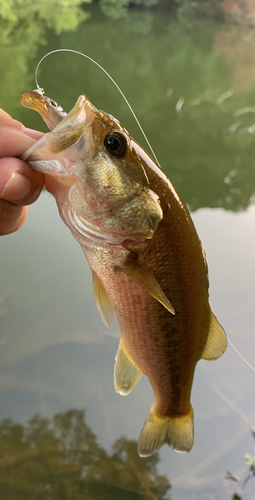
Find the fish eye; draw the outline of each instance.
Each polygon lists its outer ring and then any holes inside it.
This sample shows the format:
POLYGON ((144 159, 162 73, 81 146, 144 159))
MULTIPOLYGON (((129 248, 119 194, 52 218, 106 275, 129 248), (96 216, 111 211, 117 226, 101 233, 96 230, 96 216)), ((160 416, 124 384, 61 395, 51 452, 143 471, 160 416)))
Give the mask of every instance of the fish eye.
POLYGON ((125 155, 127 148, 127 139, 122 133, 114 131, 116 132, 111 132, 107 134, 104 140, 104 145, 107 151, 112 155, 118 157, 122 157, 125 155))
POLYGON ((58 106, 56 102, 55 101, 51 99, 50 102, 52 106, 57 107, 58 106))

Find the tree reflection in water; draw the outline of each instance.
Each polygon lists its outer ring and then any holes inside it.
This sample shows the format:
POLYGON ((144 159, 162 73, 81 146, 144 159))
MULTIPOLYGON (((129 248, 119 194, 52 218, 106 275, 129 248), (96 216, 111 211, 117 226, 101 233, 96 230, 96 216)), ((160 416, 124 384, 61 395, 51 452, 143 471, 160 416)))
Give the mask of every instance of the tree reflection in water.
POLYGON ((157 473, 158 454, 142 459, 137 455, 137 442, 122 438, 115 441, 113 445, 112 453, 108 454, 98 443, 95 435, 86 423, 84 410, 71 409, 63 413, 58 413, 50 419, 44 418, 37 414, 25 425, 17 424, 11 419, 5 419, 0 425, 0 484, 1 498, 12 500, 85 500, 109 499, 138 500, 154 500, 167 499, 165 495, 170 488, 169 479, 157 473))

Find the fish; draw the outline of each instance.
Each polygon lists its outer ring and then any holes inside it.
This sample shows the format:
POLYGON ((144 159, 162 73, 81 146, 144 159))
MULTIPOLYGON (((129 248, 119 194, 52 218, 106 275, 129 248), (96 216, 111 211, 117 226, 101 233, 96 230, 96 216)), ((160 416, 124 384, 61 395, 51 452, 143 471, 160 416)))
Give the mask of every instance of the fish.
POLYGON ((189 452, 193 446, 194 434, 193 409, 190 400, 196 364, 200 359, 215 360, 226 352, 227 338, 210 305, 208 271, 205 253, 188 210, 170 181, 157 164, 115 117, 97 109, 85 94, 80 96, 70 112, 56 116, 56 108, 40 89, 35 93, 25 93, 20 102, 39 112, 52 130, 22 154, 22 158, 34 169, 44 174, 46 188, 55 198, 62 219, 82 248, 92 272, 94 297, 97 307, 106 326, 110 327, 116 313, 121 333, 114 369, 114 382, 116 393, 128 396, 144 373, 148 377, 154 393, 154 401, 143 426, 138 443, 139 456, 149 456, 166 444, 180 452, 189 452))

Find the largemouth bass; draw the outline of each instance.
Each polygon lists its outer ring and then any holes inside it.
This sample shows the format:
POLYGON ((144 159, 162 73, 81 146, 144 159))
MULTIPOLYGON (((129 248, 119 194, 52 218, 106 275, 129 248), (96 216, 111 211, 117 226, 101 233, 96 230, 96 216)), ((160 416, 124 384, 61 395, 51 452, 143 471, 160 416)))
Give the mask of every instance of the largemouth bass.
POLYGON ((125 396, 132 390, 143 374, 147 375, 154 391, 154 402, 146 420, 139 439, 138 452, 141 456, 148 456, 166 443, 175 450, 189 452, 193 444, 193 411, 190 398, 195 368, 199 359, 214 360, 223 354, 227 345, 226 335, 210 307, 208 289, 208 271, 204 251, 187 208, 168 179, 153 160, 128 132, 117 119, 94 107, 84 94, 79 97, 74 107, 67 115, 56 111, 57 107, 40 90, 22 95, 22 104, 38 111, 52 130, 25 152, 21 157, 35 169, 43 173, 47 190, 55 197, 61 217, 81 246, 92 271, 95 301, 105 324, 110 326, 116 312, 121 332, 114 371, 115 390, 125 396))

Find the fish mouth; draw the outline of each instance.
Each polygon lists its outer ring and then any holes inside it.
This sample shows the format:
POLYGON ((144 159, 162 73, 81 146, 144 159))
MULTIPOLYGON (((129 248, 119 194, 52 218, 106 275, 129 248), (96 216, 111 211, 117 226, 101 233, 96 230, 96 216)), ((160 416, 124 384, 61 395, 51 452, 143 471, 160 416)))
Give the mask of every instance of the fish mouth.
POLYGON ((54 132, 67 129, 74 129, 79 126, 83 126, 87 128, 91 123, 93 116, 92 116, 95 109, 88 99, 85 94, 81 94, 78 98, 74 106, 71 110, 55 128, 54 132))
MULTIPOLYGON (((84 131, 89 128, 93 119, 94 106, 90 102, 85 95, 80 95, 72 110, 61 119, 51 132, 45 134, 45 136, 38 141, 23 153, 19 157, 24 161, 28 161, 37 171, 57 178, 58 176, 67 175, 66 168, 60 165, 61 163, 56 158, 47 165, 44 161, 37 160, 37 154, 44 158, 63 152, 75 143, 78 143, 84 131), (56 171, 53 166, 55 162, 59 163, 59 167, 56 171)), ((26 106, 39 111, 41 115, 47 117, 48 121, 44 120, 48 124, 52 118, 48 119, 51 112, 48 106, 47 98, 38 90, 23 95, 21 103, 26 103, 26 106), (40 111, 42 107, 43 112, 40 111)))
POLYGON ((41 116, 48 127, 51 131, 62 121, 66 114, 62 107, 58 103, 52 99, 48 98, 44 93, 43 89, 38 88, 30 92, 27 92, 23 94, 20 100, 21 104, 28 109, 32 109, 38 112, 41 116))
POLYGON ((48 101, 42 89, 36 89, 32 91, 24 93, 21 97, 20 101, 23 106, 29 109, 32 109, 38 112, 43 118, 44 119, 49 119, 50 117, 49 106, 48 101))

